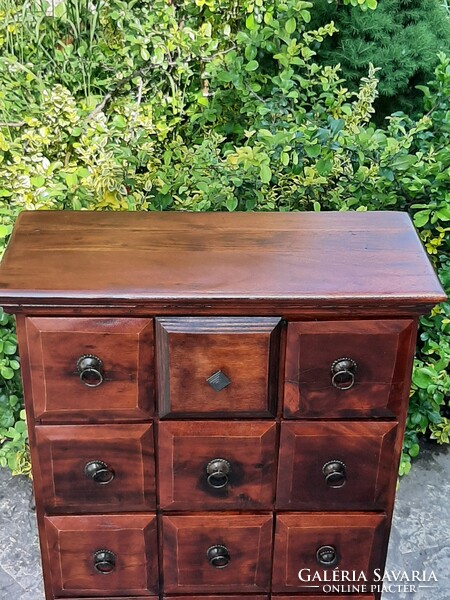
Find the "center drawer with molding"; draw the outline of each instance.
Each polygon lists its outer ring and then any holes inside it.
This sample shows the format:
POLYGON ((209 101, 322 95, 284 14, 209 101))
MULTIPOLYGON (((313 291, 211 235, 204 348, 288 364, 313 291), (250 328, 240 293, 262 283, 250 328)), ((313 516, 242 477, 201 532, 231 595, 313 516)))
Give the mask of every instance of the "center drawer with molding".
POLYGON ((270 592, 273 528, 273 513, 237 515, 220 513, 209 513, 200 515, 162 515, 162 554, 164 578, 164 588, 167 593, 249 593, 270 592))
POLYGON ((277 428, 275 422, 254 420, 245 422, 239 421, 230 422, 204 421, 160 421, 158 430, 159 504, 163 510, 194 510, 238 509, 257 510, 273 508, 275 485, 277 445, 277 428))
POLYGON ((275 415, 277 407, 280 333, 282 323, 280 317, 174 317, 156 319, 156 346, 159 416, 163 418, 190 418, 271 417, 275 415))

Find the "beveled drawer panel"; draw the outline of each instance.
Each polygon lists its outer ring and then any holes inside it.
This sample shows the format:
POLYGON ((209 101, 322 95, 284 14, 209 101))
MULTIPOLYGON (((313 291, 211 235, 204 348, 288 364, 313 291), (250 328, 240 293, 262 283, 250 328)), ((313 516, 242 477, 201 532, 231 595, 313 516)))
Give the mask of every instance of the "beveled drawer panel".
POLYGON ((248 515, 232 515, 215 513, 201 515, 175 516, 162 516, 163 538, 163 556, 164 588, 167 593, 213 593, 218 594, 222 591, 232 594, 238 592, 259 592, 269 591, 272 544, 272 514, 248 515))
MULTIPOLYGON (((193 595, 182 596, 178 595, 176 596, 164 596, 163 598, 166 600, 242 600, 244 596, 240 595, 203 595, 199 596, 193 595)), ((251 595, 247 595, 244 597, 249 599, 247 600, 268 600, 268 595, 257 595, 253 594, 251 595)))
POLYGON ((326 595, 290 595, 286 596, 280 595, 271 595, 271 600, 323 600, 327 599, 332 600, 375 600, 375 596, 372 594, 367 595, 341 594, 338 595, 334 594, 326 593, 326 595))
POLYGON ((156 319, 156 338, 158 373, 159 416, 207 416, 211 417, 236 416, 271 416, 276 410, 280 318, 266 317, 176 317, 156 319))
POLYGON ((284 416, 288 418, 330 418, 351 416, 364 417, 391 417, 399 414, 401 403, 409 377, 411 346, 414 342, 415 328, 414 321, 409 319, 393 320, 367 320, 312 322, 288 322, 285 374, 284 416))
POLYGON ((156 519, 153 514, 130 514, 103 516, 62 516, 44 517, 53 592, 56 596, 68 597, 87 596, 127 596, 131 595, 150 596, 158 591, 156 519))
POLYGON ((322 510, 383 509, 387 501, 387 493, 391 488, 392 478, 397 475, 392 468, 392 459, 398 428, 397 422, 364 421, 360 422, 343 421, 305 422, 285 422, 281 424, 281 431, 276 505, 277 509, 322 510))
POLYGON ((276 522, 272 588, 273 592, 310 592, 307 579, 309 574, 317 573, 321 580, 325 579, 329 570, 337 567, 341 570, 363 572, 369 582, 373 579, 373 570, 381 565, 381 557, 384 551, 383 541, 387 518, 384 513, 290 513, 277 515, 276 522))
POLYGON ((45 423, 58 422, 89 422, 126 420, 141 420, 152 414, 154 393, 153 356, 153 320, 141 318, 54 318, 35 317, 25 319, 31 375, 34 413, 35 418, 45 423))
POLYGON ((166 421, 159 424, 159 482, 160 504, 162 509, 189 510, 204 510, 218 508, 261 508, 270 509, 273 505, 275 480, 276 432, 276 423, 256 421, 244 422, 187 422, 166 421))
POLYGON ((155 509, 155 473, 153 428, 151 424, 40 426, 36 427, 36 439, 42 484, 42 495, 47 512, 122 512, 150 510, 155 509))

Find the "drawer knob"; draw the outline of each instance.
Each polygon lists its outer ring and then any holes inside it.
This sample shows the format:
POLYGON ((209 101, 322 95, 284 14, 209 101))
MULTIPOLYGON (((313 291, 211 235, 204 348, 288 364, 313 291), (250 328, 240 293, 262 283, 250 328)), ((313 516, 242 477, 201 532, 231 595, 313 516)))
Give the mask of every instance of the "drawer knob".
POLYGON ((116 557, 114 553, 109 550, 103 549, 95 552, 94 557, 94 567, 97 572, 103 574, 108 574, 112 572, 115 568, 116 561, 116 557))
POLYGON ((220 489, 225 487, 229 482, 229 476, 231 472, 231 464, 226 460, 222 458, 215 458, 209 462, 206 468, 207 474, 207 482, 209 486, 216 489, 220 489))
POLYGON ((87 463, 84 468, 84 472, 86 476, 91 479, 96 483, 101 485, 105 485, 109 483, 114 479, 115 475, 115 471, 104 462, 99 460, 95 460, 87 463))
POLYGON ((316 557, 317 561, 321 566, 326 567, 334 567, 338 562, 338 554, 334 546, 321 546, 316 553, 316 557))
POLYGON ((323 465, 322 471, 325 477, 326 483, 329 487, 335 488, 339 488, 345 485, 346 481, 346 465, 342 461, 338 460, 333 460, 328 462, 323 465))
POLYGON ((222 545, 215 545, 210 547, 207 551, 207 557, 210 565, 216 568, 223 568, 227 567, 230 562, 231 558, 230 554, 226 546, 222 545))
POLYGON ((93 355, 82 355, 77 362, 77 368, 80 379, 85 386, 92 387, 97 387, 103 383, 103 363, 101 359, 93 355))
POLYGON ((333 362, 331 368, 332 378, 331 382, 334 387, 341 390, 347 390, 353 387, 355 380, 355 374, 357 370, 357 363, 353 360, 349 358, 339 358, 333 362))

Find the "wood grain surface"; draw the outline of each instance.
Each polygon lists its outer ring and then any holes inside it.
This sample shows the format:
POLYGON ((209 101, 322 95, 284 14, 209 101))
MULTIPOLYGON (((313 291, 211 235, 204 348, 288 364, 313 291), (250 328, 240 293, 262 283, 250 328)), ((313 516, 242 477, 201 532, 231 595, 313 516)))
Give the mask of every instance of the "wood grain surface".
POLYGON ((240 509, 250 510, 271 509, 273 505, 276 463, 276 424, 272 422, 203 422, 166 422, 159 423, 158 434, 158 458, 160 506, 165 510, 192 510, 240 509), (227 484, 222 488, 215 489, 208 484, 207 464, 215 458, 225 459, 231 466, 227 484))
POLYGON ((340 570, 363 572, 368 581, 372 581, 374 568, 380 567, 380 559, 383 552, 383 541, 386 525, 386 516, 382 513, 354 513, 291 513, 277 515, 276 524, 272 588, 272 592, 308 592, 307 582, 302 582, 298 576, 300 569, 310 569, 311 573, 318 572, 324 581, 326 570, 318 564, 315 553, 321 546, 334 546, 339 557, 338 566, 340 570))
POLYGON ((184 318, 156 318, 156 332, 158 395, 158 412, 161 417, 217 416, 270 416, 276 412, 280 318, 253 317, 203 318, 190 317, 184 318), (220 390, 214 389, 206 380, 220 371, 228 380, 228 385, 220 390))
POLYGON ((72 304, 108 305, 120 303, 134 305, 135 301, 156 300, 210 301, 216 306, 226 306, 231 300, 275 307, 278 301, 295 300, 298 306, 310 307, 330 303, 340 306, 356 305, 364 301, 369 305, 386 304, 424 308, 442 301, 445 296, 407 214, 398 212, 286 213, 167 213, 40 211, 21 212, 0 269, 0 304, 12 310, 19 305, 72 304))
POLYGON ((321 422, 309 422, 281 423, 281 431, 276 508, 287 510, 349 510, 382 509, 386 506, 387 494, 396 479, 396 475, 391 469, 391 460, 398 431, 397 422, 341 422, 337 421, 321 422), (329 487, 323 472, 324 464, 337 460, 344 464, 345 482, 341 487, 329 487))
POLYGON ((215 513, 201 515, 177 516, 162 516, 164 590, 168 593, 213 593, 254 592, 269 591, 270 583, 270 570, 272 551, 272 514, 249 515, 231 515, 215 513), (223 545, 228 549, 231 559, 226 568, 215 568, 208 563, 207 550, 217 544, 223 545))
POLYGON ((158 592, 158 569, 156 529, 156 519, 154 515, 142 513, 120 515, 60 516, 44 517, 50 563, 53 592, 56 597, 85 596, 89 595, 104 596, 109 594, 116 596, 135 594, 147 597, 158 592), (93 558, 96 551, 107 549, 116 554, 116 567, 111 573, 102 574, 95 571, 93 558))
POLYGON ((295 418, 374 417, 398 417, 401 407, 403 387, 410 377, 408 357, 411 345, 415 345, 415 322, 409 319, 357 320, 345 321, 289 322, 287 332, 284 405, 284 416, 295 418), (338 389, 333 386, 331 366, 340 358, 350 358, 357 364, 353 385, 349 390, 338 389))
POLYGON ((142 420, 152 414, 154 401, 153 324, 152 319, 134 318, 37 318, 26 318, 26 332, 29 358, 31 366, 33 409, 35 419, 46 423, 59 422, 66 423, 126 420, 142 420), (81 381, 77 367, 78 359, 84 355, 95 355, 103 361, 104 381, 97 387, 88 387, 81 381))
POLYGON ((117 425, 86 425, 40 426, 36 427, 36 443, 42 477, 42 497, 47 511, 51 513, 122 512, 155 510, 156 504, 153 426, 145 424, 121 424, 117 425), (85 475, 85 465, 92 461, 102 461, 113 473, 113 479, 107 484, 97 483, 85 475))

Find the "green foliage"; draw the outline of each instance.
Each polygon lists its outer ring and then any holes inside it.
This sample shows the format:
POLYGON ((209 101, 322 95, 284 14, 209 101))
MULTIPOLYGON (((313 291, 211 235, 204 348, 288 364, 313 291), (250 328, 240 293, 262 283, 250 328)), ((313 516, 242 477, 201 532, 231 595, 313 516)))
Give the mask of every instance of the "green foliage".
POLYGON ((26 446, 26 429, 20 378, 20 365, 17 353, 17 342, 14 330, 14 319, 0 309, 0 467, 8 466, 14 474, 29 471, 29 464, 26 446))
MULTIPOLYGON (((383 130, 371 124, 377 92, 377 70, 371 66, 356 92, 347 91, 340 68, 316 64, 316 51, 336 31, 333 22, 315 29, 310 25, 312 3, 303 1, 221 0, 146 1, 98 0, 87 11, 85 2, 66 0, 54 15, 46 15, 45 10, 26 10, 28 3, 0 1, 7 18, 0 19, 0 236, 5 242, 17 215, 23 209, 246 211, 333 210, 404 210, 410 213, 446 288, 450 292, 450 109, 450 60, 441 53, 433 82, 422 90, 425 105, 420 119, 394 113, 383 130)), ((445 442, 445 412, 448 401, 448 306, 444 303, 422 321, 402 468, 405 473, 417 452, 419 436, 430 433, 445 442)), ((5 457, 16 456, 15 469, 25 448, 25 433, 8 429, 10 437, 2 449, 5 457)), ((22 430, 20 413, 16 412, 12 418, 22 430)))
POLYGON ((437 62, 437 52, 442 51, 450 53, 450 19, 442 4, 442 0, 383 0, 374 13, 364 13, 351 7, 338 9, 326 0, 317 0, 314 4, 312 23, 320 25, 333 19, 339 32, 324 43, 318 52, 318 61, 331 66, 340 63, 345 78, 353 88, 357 88, 360 78, 367 72, 370 62, 381 69, 379 75, 379 87, 380 97, 375 104, 377 111, 377 122, 381 122, 384 117, 392 112, 399 110, 410 113, 420 111, 422 107, 420 92, 414 86, 423 85, 432 78, 437 62))

